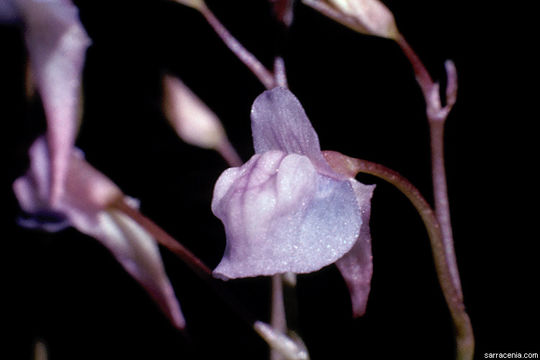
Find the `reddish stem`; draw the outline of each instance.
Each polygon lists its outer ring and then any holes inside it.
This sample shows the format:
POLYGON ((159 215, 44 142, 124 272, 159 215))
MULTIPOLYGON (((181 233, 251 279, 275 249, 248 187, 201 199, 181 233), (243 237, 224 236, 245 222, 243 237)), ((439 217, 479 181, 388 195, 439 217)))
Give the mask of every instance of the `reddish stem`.
POLYGON ((205 4, 201 9, 199 9, 210 25, 231 51, 245 64, 267 89, 273 89, 276 85, 273 74, 251 53, 233 36, 205 4))

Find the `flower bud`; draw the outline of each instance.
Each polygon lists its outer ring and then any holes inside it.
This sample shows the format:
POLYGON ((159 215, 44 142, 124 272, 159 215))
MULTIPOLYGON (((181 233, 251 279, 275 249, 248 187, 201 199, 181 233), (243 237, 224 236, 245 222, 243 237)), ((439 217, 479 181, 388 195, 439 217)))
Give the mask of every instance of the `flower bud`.
POLYGON ((275 349, 287 359, 292 360, 309 360, 309 355, 306 348, 299 338, 291 338, 282 333, 278 332, 267 324, 260 321, 258 321, 253 325, 256 332, 269 344, 271 348, 275 349))
POLYGON ((381 1, 377 0, 304 0, 304 3, 318 10, 324 14, 360 33, 392 39, 396 39, 398 35, 398 30, 392 13, 381 1))
POLYGON ((185 85, 177 78, 170 76, 165 76, 164 81, 164 108, 165 114, 168 120, 182 140, 189 144, 209 149, 218 149, 226 139, 226 135, 218 117, 185 85))
POLYGON ((178 3, 186 6, 191 7, 195 9, 200 10, 205 6, 205 4, 204 0, 172 0, 178 3))
POLYGON ((352 18, 356 26, 354 28, 358 31, 370 35, 374 35, 389 38, 394 38, 397 34, 397 29, 393 15, 389 9, 381 2, 377 0, 329 0, 332 5, 345 14, 352 18))

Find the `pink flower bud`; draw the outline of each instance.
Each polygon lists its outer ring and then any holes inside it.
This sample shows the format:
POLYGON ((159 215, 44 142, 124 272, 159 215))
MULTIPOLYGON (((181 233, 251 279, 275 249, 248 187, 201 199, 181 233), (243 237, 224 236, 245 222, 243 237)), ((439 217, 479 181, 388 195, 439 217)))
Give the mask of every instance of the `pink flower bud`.
POLYGON ((198 10, 199 10, 206 6, 204 0, 172 0, 180 4, 197 9, 198 10))
POLYGON ((164 106, 165 114, 168 120, 182 140, 190 144, 204 148, 213 149, 219 148, 223 142, 227 141, 225 133, 220 121, 216 115, 186 86, 177 78, 170 76, 164 76, 164 106))
POLYGON ((377 0, 303 0, 303 2, 339 22, 363 34, 372 35, 393 39, 396 39, 399 33, 392 13, 381 1, 377 0))

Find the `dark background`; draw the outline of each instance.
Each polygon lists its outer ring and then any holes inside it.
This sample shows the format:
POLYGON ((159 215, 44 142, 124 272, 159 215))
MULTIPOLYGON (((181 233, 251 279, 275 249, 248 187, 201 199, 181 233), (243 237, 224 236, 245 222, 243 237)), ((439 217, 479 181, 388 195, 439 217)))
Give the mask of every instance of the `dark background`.
MULTIPOLYGON (((534 187, 535 147, 528 137, 534 117, 523 80, 535 84, 525 62, 531 43, 522 47, 518 42, 525 33, 523 10, 463 1, 384 1, 396 15, 398 26, 435 78, 444 82, 444 60, 454 59, 459 73, 459 99, 448 120, 446 131, 446 158, 455 244, 466 303, 476 335, 478 359, 486 352, 539 352, 538 255, 533 246, 538 240, 534 187)), ((225 46, 196 11, 167 1, 79 1, 80 17, 94 43, 88 50, 84 78, 84 117, 77 145, 85 151, 88 161, 115 181, 125 193, 141 200, 141 210, 213 268, 221 258, 225 241, 221 223, 209 212, 213 183, 227 166, 216 153, 187 145, 177 138, 162 116, 160 76, 165 70, 177 75, 215 111, 244 160, 252 155, 249 113, 252 101, 264 89, 225 46)), ((19 209, 11 190, 12 181, 27 169, 26 148, 44 128, 39 102, 27 104, 24 95, 24 46, 19 29, 2 26, 0 30, 0 114, 2 121, 2 233, 2 330, 1 359, 30 359, 33 340, 42 339, 48 346, 50 359, 208 359, 212 358, 265 359, 267 346, 213 292, 166 249, 162 249, 165 264, 187 320, 186 334, 176 331, 139 286, 98 242, 71 229, 53 235, 16 227, 19 209)), ((431 200, 429 141, 423 100, 407 61, 392 41, 356 34, 299 3, 285 52, 290 88, 299 98, 320 137, 322 147, 380 163, 401 172, 431 200)), ((374 278, 366 316, 352 320, 348 291, 334 266, 298 278, 298 329, 314 359, 379 358, 453 359, 454 348, 451 322, 435 274, 427 235, 415 210, 398 191, 372 177, 358 177, 365 183, 378 183, 372 204, 374 278)), ((266 0, 207 1, 228 29, 269 67, 275 50, 275 24, 266 0)), ((268 322, 269 278, 230 281, 226 285, 248 311, 268 322)))

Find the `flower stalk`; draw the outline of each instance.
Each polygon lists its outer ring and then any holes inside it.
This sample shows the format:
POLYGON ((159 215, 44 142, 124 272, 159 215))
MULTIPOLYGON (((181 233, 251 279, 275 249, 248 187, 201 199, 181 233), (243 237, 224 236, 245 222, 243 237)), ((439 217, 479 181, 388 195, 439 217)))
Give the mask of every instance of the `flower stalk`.
POLYGON ((455 254, 453 236, 451 223, 444 156, 444 126, 449 113, 456 101, 457 87, 457 75, 454 63, 449 60, 445 62, 445 66, 447 77, 447 84, 444 101, 445 105, 441 105, 441 97, 439 93, 439 84, 433 81, 424 65, 402 35, 399 35, 396 41, 412 65, 417 81, 422 91, 426 104, 426 113, 430 130, 432 177, 436 216, 440 224, 444 245, 445 253, 451 269, 451 277, 460 298, 463 298, 455 254))
MULTIPOLYGON (((283 287, 283 280, 281 274, 271 276, 272 289, 271 300, 271 319, 270 323, 273 329, 282 333, 287 333, 287 325, 285 307, 283 287)), ((272 347, 270 350, 270 360, 284 360, 283 355, 272 347)))
POLYGON ((457 272, 455 265, 448 261, 447 250, 440 224, 435 212, 416 187, 397 172, 378 164, 364 160, 351 158, 334 151, 325 151, 324 154, 329 163, 334 167, 339 167, 339 171, 354 176, 358 173, 370 174, 386 181, 393 185, 409 199, 420 215, 428 233, 431 245, 437 275, 455 327, 456 332, 457 360, 472 360, 474 351, 474 338, 470 318, 465 310, 460 286, 456 287, 452 275, 457 272))
POLYGON ((276 86, 273 74, 250 52, 235 38, 219 20, 211 10, 203 3, 198 9, 210 25, 225 44, 247 67, 260 81, 268 90, 276 86))
POLYGON ((159 244, 165 247, 173 253, 201 278, 205 280, 212 278, 212 270, 205 265, 201 260, 150 219, 134 208, 130 206, 122 199, 112 204, 111 207, 118 209, 134 220, 156 239, 159 244))

